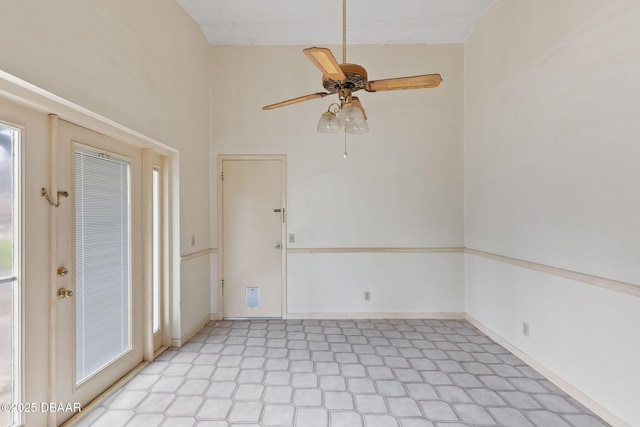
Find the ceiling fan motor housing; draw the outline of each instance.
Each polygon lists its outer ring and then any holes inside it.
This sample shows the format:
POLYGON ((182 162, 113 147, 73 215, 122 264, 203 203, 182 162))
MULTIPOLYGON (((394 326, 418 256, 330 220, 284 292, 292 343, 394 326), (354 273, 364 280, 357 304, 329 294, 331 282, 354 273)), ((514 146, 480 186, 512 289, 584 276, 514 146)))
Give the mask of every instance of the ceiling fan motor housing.
POLYGON ((347 79, 343 81, 338 81, 328 78, 324 73, 322 77, 323 81, 323 87, 330 93, 335 93, 344 88, 349 89, 353 92, 362 89, 366 89, 367 79, 367 72, 362 66, 355 64, 340 64, 340 67, 347 79))

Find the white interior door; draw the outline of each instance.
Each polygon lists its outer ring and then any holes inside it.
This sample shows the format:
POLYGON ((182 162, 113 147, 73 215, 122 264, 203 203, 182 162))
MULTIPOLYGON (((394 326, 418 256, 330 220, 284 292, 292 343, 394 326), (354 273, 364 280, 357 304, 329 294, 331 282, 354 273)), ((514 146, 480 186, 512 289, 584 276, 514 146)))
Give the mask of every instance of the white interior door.
POLYGON ((285 217, 284 178, 284 159, 252 160, 226 160, 222 160, 222 246, 223 312, 224 317, 274 317, 279 318, 283 316, 284 282, 283 278, 285 217))
MULTIPOLYGON (((141 154, 140 150, 63 121, 59 121, 56 162, 57 166, 57 190, 70 193, 53 211, 54 241, 53 266, 56 272, 54 285, 55 337, 55 356, 53 377, 56 402, 78 402, 84 406, 142 361, 142 333, 141 292, 141 154)), ((64 421, 73 413, 59 412, 56 416, 56 425, 64 421)))

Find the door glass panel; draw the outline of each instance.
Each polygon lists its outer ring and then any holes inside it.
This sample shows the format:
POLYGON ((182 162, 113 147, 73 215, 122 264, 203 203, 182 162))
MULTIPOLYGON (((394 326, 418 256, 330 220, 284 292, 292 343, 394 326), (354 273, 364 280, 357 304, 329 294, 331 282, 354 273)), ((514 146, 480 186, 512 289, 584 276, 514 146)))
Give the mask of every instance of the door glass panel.
MULTIPOLYGON (((18 176, 17 147, 19 139, 19 130, 0 124, 0 403, 18 403, 18 322, 19 317, 18 308, 18 228, 18 176)), ((18 421, 15 412, 7 411, 0 411, 0 425, 10 425, 18 421)))
POLYGON ((131 301, 130 264, 130 166, 128 161, 84 148, 75 148, 76 240, 76 382, 80 383, 126 352, 131 349, 131 301))
POLYGON ((153 174, 153 293, 153 334, 160 332, 160 310, 161 274, 161 246, 160 217, 161 202, 160 204, 160 170, 154 167, 153 174))

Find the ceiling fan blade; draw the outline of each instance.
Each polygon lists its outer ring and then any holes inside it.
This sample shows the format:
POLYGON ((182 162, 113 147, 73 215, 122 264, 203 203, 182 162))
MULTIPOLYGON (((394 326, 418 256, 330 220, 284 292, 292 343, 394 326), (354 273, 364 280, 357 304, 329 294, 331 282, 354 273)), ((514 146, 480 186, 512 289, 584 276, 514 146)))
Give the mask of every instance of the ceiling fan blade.
POLYGON ((322 98, 330 94, 329 93, 323 92, 317 92, 319 93, 310 94, 280 102, 273 104, 265 106, 261 109, 265 110, 269 110, 282 107, 293 104, 313 99, 322 98))
POLYGON ((396 78, 381 80, 369 81, 366 85, 365 89, 370 92, 393 90, 395 90, 429 88, 434 88, 439 86, 442 81, 440 74, 430 74, 428 75, 424 75, 408 77, 396 78))
POLYGON ((330 50, 326 48, 321 48, 313 47, 302 50, 305 54, 322 72, 325 76, 333 80, 338 81, 346 80, 346 77, 336 59, 330 50))
POLYGON ((353 96, 351 99, 351 102, 361 110, 363 114, 365 120, 367 120, 366 112, 365 111, 358 97, 353 96))

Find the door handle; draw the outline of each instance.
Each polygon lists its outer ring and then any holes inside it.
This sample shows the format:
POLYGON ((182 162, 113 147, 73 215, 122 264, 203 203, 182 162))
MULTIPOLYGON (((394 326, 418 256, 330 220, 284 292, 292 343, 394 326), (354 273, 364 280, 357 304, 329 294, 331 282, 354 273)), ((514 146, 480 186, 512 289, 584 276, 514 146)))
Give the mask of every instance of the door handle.
POLYGON ((279 243, 275 243, 274 246, 275 249, 277 250, 281 249, 281 244, 279 243))
POLYGON ((73 296, 73 291, 65 288, 59 288, 57 292, 57 295, 59 299, 69 298, 73 296))

